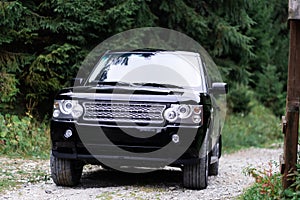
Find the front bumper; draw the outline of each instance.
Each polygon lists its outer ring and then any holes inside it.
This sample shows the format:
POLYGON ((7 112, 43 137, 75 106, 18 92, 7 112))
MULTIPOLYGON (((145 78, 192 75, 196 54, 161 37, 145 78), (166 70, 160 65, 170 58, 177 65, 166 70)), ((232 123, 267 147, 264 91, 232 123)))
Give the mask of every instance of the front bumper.
POLYGON ((51 127, 52 153, 55 157, 61 158, 82 160, 88 163, 95 164, 112 163, 117 166, 122 166, 123 164, 135 166, 153 166, 153 167, 169 165, 177 165, 195 162, 201 157, 200 150, 206 131, 201 126, 179 126, 169 125, 162 127, 134 126, 119 125, 89 124, 78 123, 75 121, 69 121, 51 120, 51 127), (172 137, 175 133, 179 136, 179 143, 172 142, 172 137), (72 135, 67 139, 64 135, 67 130, 72 130, 72 135))

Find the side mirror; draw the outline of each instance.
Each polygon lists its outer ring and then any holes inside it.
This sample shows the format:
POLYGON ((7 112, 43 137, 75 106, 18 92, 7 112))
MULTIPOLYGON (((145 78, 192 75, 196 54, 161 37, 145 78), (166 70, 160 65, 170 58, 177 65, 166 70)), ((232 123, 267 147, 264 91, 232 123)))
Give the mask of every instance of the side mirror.
POLYGON ((219 82, 214 82, 216 83, 212 83, 211 93, 212 92, 214 94, 227 94, 228 92, 228 87, 227 83, 219 82))
POLYGON ((84 81, 84 79, 82 78, 73 78, 71 82, 71 86, 82 86, 84 81))

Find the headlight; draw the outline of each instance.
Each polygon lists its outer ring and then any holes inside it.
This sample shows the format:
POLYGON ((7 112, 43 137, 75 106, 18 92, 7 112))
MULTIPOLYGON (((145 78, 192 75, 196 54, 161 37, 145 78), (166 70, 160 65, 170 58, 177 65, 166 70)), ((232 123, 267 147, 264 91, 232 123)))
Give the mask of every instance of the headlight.
POLYGON ((178 118, 177 112, 173 109, 172 108, 168 108, 164 113, 164 115, 165 119, 169 121, 170 122, 175 122, 178 118))
POLYGON ((183 104, 181 105, 177 104, 173 104, 169 107, 171 108, 166 109, 164 113, 164 117, 167 121, 171 122, 184 123, 190 124, 188 123, 200 124, 202 121, 203 112, 203 108, 202 105, 189 105, 183 104))
POLYGON ((73 103, 71 100, 65 100, 67 101, 63 101, 60 108, 62 113, 67 115, 72 113, 73 103))
POLYGON ((80 117, 83 113, 83 107, 79 104, 77 100, 56 100, 54 103, 53 118, 61 118, 66 119, 75 118, 75 119, 80 117))
POLYGON ((178 113, 180 118, 184 119, 188 118, 191 114, 191 109, 189 105, 180 105, 178 108, 178 113))
POLYGON ((72 112, 71 113, 73 118, 79 118, 83 113, 83 107, 77 102, 73 105, 72 110, 72 112))

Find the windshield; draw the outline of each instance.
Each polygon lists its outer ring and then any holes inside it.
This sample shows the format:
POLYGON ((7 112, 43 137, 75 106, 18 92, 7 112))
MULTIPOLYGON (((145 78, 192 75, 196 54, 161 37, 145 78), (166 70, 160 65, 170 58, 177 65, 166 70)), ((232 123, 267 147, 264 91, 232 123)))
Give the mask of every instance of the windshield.
POLYGON ((181 54, 174 52, 131 52, 127 53, 111 53, 103 55, 95 67, 87 82, 88 84, 95 83, 106 83, 110 82, 136 84, 149 84, 153 86, 161 84, 162 85, 181 87, 200 87, 202 82, 199 64, 198 55, 193 53, 181 54))

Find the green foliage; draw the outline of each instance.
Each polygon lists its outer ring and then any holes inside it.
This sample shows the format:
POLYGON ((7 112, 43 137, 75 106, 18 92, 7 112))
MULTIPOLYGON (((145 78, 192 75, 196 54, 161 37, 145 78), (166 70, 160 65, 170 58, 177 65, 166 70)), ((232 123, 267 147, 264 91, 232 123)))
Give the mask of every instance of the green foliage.
MULTIPOLYGON (((255 35, 253 50, 256 54, 256 58, 250 61, 249 66, 250 64, 249 72, 251 73, 251 77, 252 85, 255 86, 258 79, 257 75, 270 65, 275 67, 277 72, 278 79, 281 83, 285 84, 287 77, 288 53, 288 39, 289 33, 287 27, 287 10, 288 4, 284 1, 271 0, 269 1, 256 1, 256 3, 248 12, 256 22, 252 27, 253 28, 247 30, 247 33, 251 35, 255 35)), ((280 95, 280 92, 276 93, 280 95)), ((286 87, 282 88, 285 90, 286 87)))
POLYGON ((255 93, 258 98, 266 107, 271 108, 274 113, 278 116, 280 116, 284 114, 285 102, 285 92, 281 92, 283 91, 283 84, 279 79, 279 74, 276 70, 276 66, 270 65, 264 68, 262 73, 258 73, 258 82, 256 88, 256 93, 255 93))
POLYGON ((238 84, 230 88, 229 92, 227 96, 227 107, 228 105, 229 112, 243 114, 241 115, 246 115, 251 111, 250 100, 251 102, 251 97, 252 95, 247 86, 238 84))
MULTIPOLYGON (((203 46, 212 56, 222 71, 224 79, 231 85, 228 97, 228 104, 233 114, 229 116, 225 129, 228 133, 228 138, 232 134, 237 135, 232 139, 242 146, 260 145, 267 141, 267 137, 274 138, 279 138, 277 128, 274 124, 280 124, 274 116, 265 108, 254 102, 254 107, 249 99, 252 95, 246 90, 255 89, 258 99, 273 110, 278 115, 282 113, 286 76, 288 37, 288 32, 286 24, 287 8, 286 2, 277 0, 265 1, 247 0, 203 0, 197 1, 187 0, 163 1, 139 0, 115 0, 111 1, 101 0, 74 0, 70 1, 56 0, 25 1, 13 0, 5 0, 0 2, 0 89, 0 113, 2 117, 1 134, 11 138, 11 144, 14 149, 24 149, 26 145, 15 139, 19 133, 39 132, 36 122, 27 116, 18 119, 12 115, 5 115, 6 113, 22 115, 27 112, 43 119, 52 106, 52 101, 57 90, 68 85, 71 78, 76 76, 77 71, 86 54, 94 47, 105 39, 119 32, 134 28, 149 26, 158 26, 172 29, 185 33, 203 46), (15 124, 19 127, 15 130, 8 124, 15 124), (263 139, 258 144, 255 138, 263 139), (260 116, 259 112, 267 114, 260 116)), ((0 147, 6 149, 8 145, 0 147)))
POLYGON ((73 45, 67 44, 62 45, 52 45, 47 48, 48 53, 39 55, 30 65, 27 73, 25 73, 26 78, 25 83, 31 90, 27 92, 26 98, 31 99, 37 102, 42 101, 48 98, 47 94, 50 94, 60 89, 64 84, 63 82, 67 79, 71 79, 73 73, 77 71, 77 66, 75 65, 72 66, 71 57, 78 57, 73 55, 77 55, 79 47, 73 45))
MULTIPOLYGON (((245 169, 245 173, 255 178, 255 184, 245 191, 243 195, 238 199, 245 200, 250 200, 254 199, 256 200, 265 199, 269 200, 278 199, 289 199, 296 200, 300 198, 300 166, 299 161, 296 165, 297 170, 288 176, 293 179, 294 183, 287 189, 283 191, 282 184, 282 175, 278 172, 273 172, 273 164, 269 162, 269 169, 261 170, 251 167, 251 166, 245 169)), ((277 166, 275 162, 275 167, 278 168, 278 164, 277 166)), ((299 151, 298 154, 299 156, 299 151)))
POLYGON ((29 116, 20 118, 15 115, 11 115, 7 114, 4 116, 0 114, 0 151, 4 154, 8 155, 29 156, 45 158, 49 157, 48 156, 48 151, 50 147, 49 137, 50 133, 48 126, 44 123, 40 123, 32 119, 32 116, 29 116))
MULTIPOLYGON (((249 167, 245 169, 245 174, 252 176, 255 180, 255 184, 242 195, 239 199, 244 200, 258 200, 262 199, 269 200, 282 199, 281 173, 275 172, 274 173, 273 165, 274 163, 269 162, 269 167, 268 169, 260 170, 253 167, 249 167)), ((274 166, 278 167, 276 164, 276 162, 274 166)))
POLYGON ((15 74, 10 74, 3 72, 0 74, 1 79, 0 80, 0 109, 4 104, 2 103, 12 103, 16 100, 16 96, 19 91, 19 90, 17 87, 18 81, 14 75, 15 74))
MULTIPOLYGON (((20 105, 17 112, 22 114, 29 110, 32 114, 37 114, 41 117, 51 109, 51 102, 57 90, 68 85, 71 78, 76 76, 77 71, 86 54, 94 47, 105 39, 115 34, 129 29, 148 26, 158 26, 173 29, 187 34, 204 46, 217 62, 227 82, 236 83, 247 85, 250 83, 250 87, 256 88, 256 83, 252 81, 257 79, 257 72, 263 72, 263 66, 274 65, 280 74, 278 81, 283 83, 286 79, 285 66, 287 62, 287 29, 285 23, 286 10, 281 8, 285 4, 278 0, 264 1, 224 0, 220 1, 212 0, 193 1, 189 0, 162 1, 140 0, 116 0, 112 1, 100 0, 89 0, 83 1, 79 0, 65 1, 61 0, 33 1, 6 0, 0 2, 0 74, 9 74, 9 83, 5 84, 2 90, 11 92, 0 100, 1 108, 5 107, 10 109, 1 111, 7 113, 16 109, 12 108, 13 102, 20 105)), ((282 94, 281 90, 276 94, 282 94)))
MULTIPOLYGON (((247 10, 245 13, 242 9, 240 15, 243 15, 245 19, 249 18, 247 24, 239 23, 240 27, 240 32, 249 37, 250 36, 251 41, 249 41, 250 48, 254 55, 242 53, 237 52, 235 57, 221 56, 221 61, 217 60, 225 76, 226 81, 232 84, 244 84, 258 92, 259 100, 266 106, 271 108, 276 115, 282 115, 284 107, 284 98, 286 86, 287 74, 288 42, 288 32, 286 23, 287 13, 287 2, 274 0, 270 1, 257 1, 253 2, 249 1, 247 6, 247 10), (264 81, 269 78, 271 78, 269 84, 264 85, 264 81), (272 102, 268 102, 272 99, 278 99, 272 102), (266 78, 262 81, 262 74, 266 78), (270 85, 272 79, 274 85, 270 85)), ((235 47, 232 52, 241 51, 241 47, 235 47)))
POLYGON ((258 147, 264 147, 272 144, 282 140, 283 136, 281 132, 280 121, 279 119, 275 117, 273 113, 258 102, 253 100, 249 103, 252 108, 248 115, 238 114, 229 114, 226 119, 222 134, 224 150, 229 152, 241 149, 241 148, 258 147))
POLYGON ((283 192, 283 195, 288 199, 299 199, 300 197, 300 153, 298 150, 298 161, 296 165, 296 171, 292 172, 294 173, 289 174, 289 178, 295 182, 287 189, 283 192))

